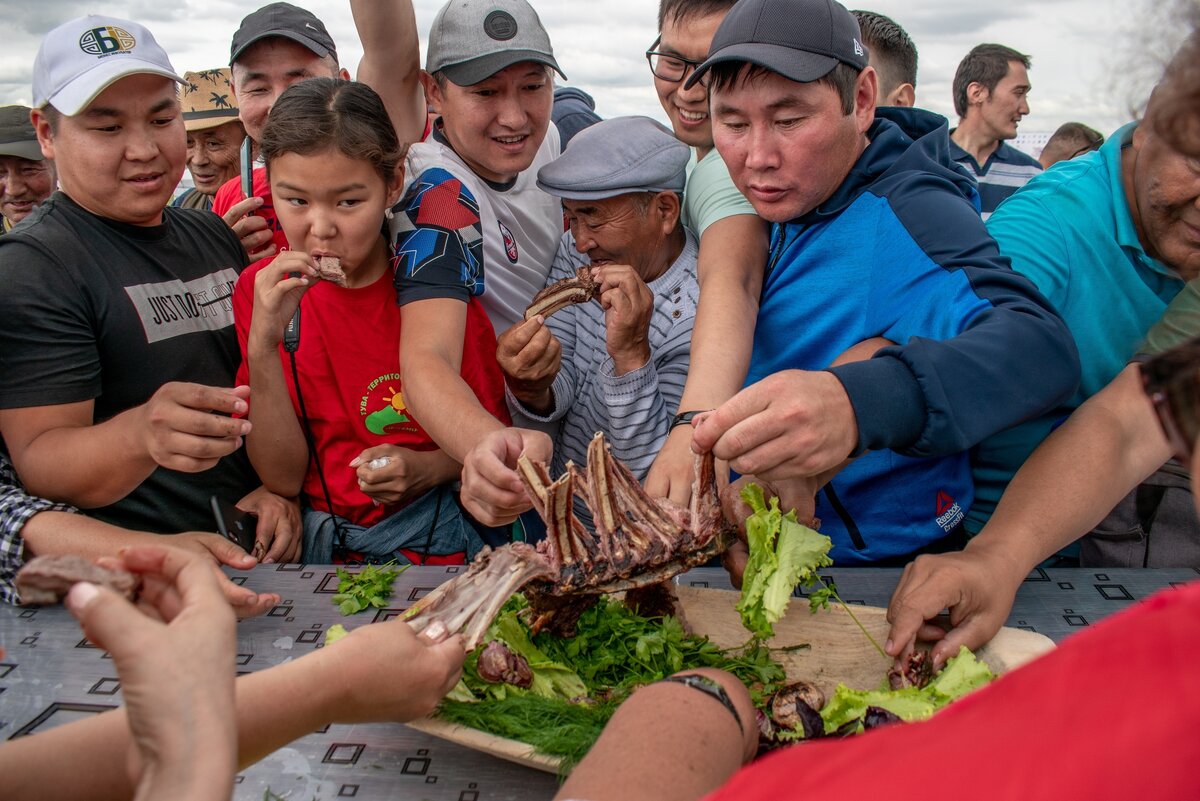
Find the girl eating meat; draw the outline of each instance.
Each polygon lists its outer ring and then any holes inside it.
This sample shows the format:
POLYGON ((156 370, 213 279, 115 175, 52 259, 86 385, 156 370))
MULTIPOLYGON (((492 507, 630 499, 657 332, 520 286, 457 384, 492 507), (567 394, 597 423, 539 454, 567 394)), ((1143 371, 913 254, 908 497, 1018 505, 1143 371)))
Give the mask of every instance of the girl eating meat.
MULTIPOLYGON (((285 497, 303 493, 304 563, 332 562, 335 549, 355 552, 372 561, 450 563, 474 556, 483 542, 460 508, 452 486, 462 467, 437 447, 405 405, 397 345, 403 322, 394 298, 392 257, 384 232, 385 216, 402 191, 403 151, 380 98, 365 84, 322 78, 298 82, 279 97, 264 128, 261 144, 278 219, 293 249, 251 265, 240 276, 232 298, 243 363, 238 380, 251 386, 247 451, 264 484, 285 497)), ((493 329, 478 302, 471 300, 461 374, 486 409, 507 423, 493 329)))

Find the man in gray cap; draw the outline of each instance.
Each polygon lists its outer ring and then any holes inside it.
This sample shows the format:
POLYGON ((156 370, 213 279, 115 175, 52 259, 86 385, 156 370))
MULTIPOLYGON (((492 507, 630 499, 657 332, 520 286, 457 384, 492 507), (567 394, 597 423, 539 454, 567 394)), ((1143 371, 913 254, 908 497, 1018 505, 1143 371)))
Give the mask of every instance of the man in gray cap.
POLYGON ((588 269, 596 287, 596 301, 570 305, 547 319, 539 314, 506 330, 499 338, 498 358, 505 375, 513 424, 540 427, 562 421, 554 442, 555 474, 569 462, 585 464, 588 444, 597 431, 605 432, 615 456, 625 462, 639 479, 644 476, 670 430, 688 371, 691 335, 699 289, 696 276, 697 239, 680 224, 680 208, 690 149, 663 126, 644 116, 605 120, 579 133, 562 156, 539 170, 537 185, 563 201, 571 227, 562 237, 547 284, 576 277, 578 268, 588 269))
POLYGON ((54 176, 52 162, 44 158, 30 119, 31 108, 18 105, 0 107, 0 235, 8 231, 48 197, 54 189, 54 176))
MULTIPOLYGON (((552 71, 559 71, 546 30, 527 0, 453 0, 440 10, 430 30, 423 84, 431 106, 438 115, 429 138, 410 147, 406 166, 411 188, 389 224, 396 255, 396 284, 406 330, 420 330, 421 336, 403 337, 399 347, 405 401, 437 444, 460 462, 483 437, 504 425, 484 409, 460 374, 468 304, 481 303, 496 331, 503 331, 521 319, 532 296, 543 287, 563 230, 562 204, 535 184, 536 171, 559 155, 559 134, 550 124, 553 95, 552 71)), ((537 444, 539 458, 549 458, 549 442, 542 437, 537 444)))

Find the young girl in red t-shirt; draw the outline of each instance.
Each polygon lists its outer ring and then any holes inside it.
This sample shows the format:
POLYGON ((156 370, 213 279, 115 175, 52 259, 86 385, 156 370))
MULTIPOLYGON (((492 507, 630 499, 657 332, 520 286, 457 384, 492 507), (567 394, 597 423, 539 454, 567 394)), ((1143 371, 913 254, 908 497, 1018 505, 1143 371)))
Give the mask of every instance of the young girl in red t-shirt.
MULTIPOLYGON (((290 87, 274 105, 260 142, 278 218, 293 249, 254 264, 241 275, 234 293, 235 320, 244 361, 238 381, 251 385, 249 455, 265 485, 282 496, 304 495, 304 562, 331 562, 335 544, 368 557, 417 561, 459 553, 471 557, 483 544, 461 510, 450 486, 462 468, 430 439, 404 402, 397 343, 401 335, 401 312, 395 301, 392 257, 384 231, 385 214, 400 199, 403 151, 380 98, 366 85, 333 79, 311 79, 290 87)), ((493 329, 478 302, 471 300, 461 372, 487 410, 507 422, 493 329)))

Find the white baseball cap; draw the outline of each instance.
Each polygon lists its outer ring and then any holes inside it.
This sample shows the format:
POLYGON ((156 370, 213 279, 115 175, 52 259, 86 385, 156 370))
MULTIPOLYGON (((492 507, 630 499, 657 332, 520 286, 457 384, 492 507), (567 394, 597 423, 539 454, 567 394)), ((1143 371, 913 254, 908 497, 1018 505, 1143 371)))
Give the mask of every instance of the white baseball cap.
POLYGON ((130 75, 146 73, 159 75, 182 83, 165 52, 146 28, 137 23, 107 16, 89 15, 68 22, 49 32, 42 41, 34 61, 32 90, 35 109, 51 104, 64 115, 73 116, 84 110, 96 96, 117 80, 130 75))

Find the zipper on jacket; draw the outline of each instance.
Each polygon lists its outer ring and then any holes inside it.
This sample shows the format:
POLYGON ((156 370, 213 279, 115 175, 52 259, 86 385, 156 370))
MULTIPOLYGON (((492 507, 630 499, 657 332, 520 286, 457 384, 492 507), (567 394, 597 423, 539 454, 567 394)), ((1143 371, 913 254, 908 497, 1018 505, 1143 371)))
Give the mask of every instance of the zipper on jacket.
POLYGON ((822 489, 834 510, 845 526, 852 543, 857 550, 865 550, 866 543, 856 523, 838 497, 831 481, 822 489))

